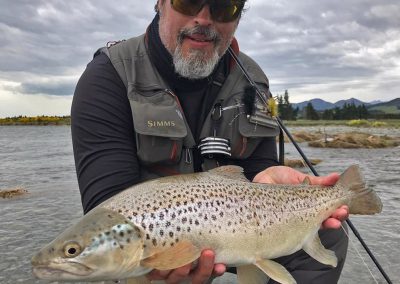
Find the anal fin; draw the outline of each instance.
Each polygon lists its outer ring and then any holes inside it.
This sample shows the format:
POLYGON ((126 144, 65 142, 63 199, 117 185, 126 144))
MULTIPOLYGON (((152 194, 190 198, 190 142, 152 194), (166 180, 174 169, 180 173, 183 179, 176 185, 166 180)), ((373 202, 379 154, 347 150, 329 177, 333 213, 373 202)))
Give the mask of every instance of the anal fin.
POLYGON ((303 246, 303 250, 309 255, 313 258, 321 263, 335 267, 337 266, 337 258, 334 252, 325 248, 322 244, 319 237, 318 233, 316 233, 314 237, 304 244, 306 245, 303 246))
POLYGON ((269 277, 262 271, 254 265, 244 265, 242 266, 238 266, 237 269, 238 284, 249 284, 262 283, 266 283, 269 279, 269 277))
POLYGON ((276 281, 283 284, 294 284, 298 283, 296 281, 291 274, 287 271, 285 267, 278 263, 272 260, 264 259, 256 261, 255 265, 271 278, 276 281))
POLYGON ((180 241, 172 247, 158 252, 151 256, 142 260, 141 265, 145 267, 161 270, 165 270, 174 269, 185 265, 190 263, 199 258, 201 251, 197 248, 189 241, 180 241))

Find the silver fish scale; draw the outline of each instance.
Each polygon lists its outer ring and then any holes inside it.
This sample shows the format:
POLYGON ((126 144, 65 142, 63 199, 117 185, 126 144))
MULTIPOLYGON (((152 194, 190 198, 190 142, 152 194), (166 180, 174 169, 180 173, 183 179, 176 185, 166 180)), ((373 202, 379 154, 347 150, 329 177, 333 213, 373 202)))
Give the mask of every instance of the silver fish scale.
POLYGON ((110 199, 101 205, 123 215, 145 232, 144 240, 145 248, 159 248, 172 247, 181 240, 189 240, 200 247, 212 246, 216 251, 220 247, 226 250, 230 242, 241 241, 245 242, 254 241, 261 244, 253 247, 256 249, 264 243, 270 241, 268 230, 272 225, 281 224, 286 227, 289 219, 298 226, 303 226, 308 229, 305 223, 309 220, 322 217, 316 215, 320 208, 316 202, 325 207, 328 213, 331 204, 327 203, 342 196, 338 187, 327 188, 307 185, 301 186, 258 184, 231 179, 207 173, 197 174, 166 178, 147 182, 137 185, 124 191, 110 199))

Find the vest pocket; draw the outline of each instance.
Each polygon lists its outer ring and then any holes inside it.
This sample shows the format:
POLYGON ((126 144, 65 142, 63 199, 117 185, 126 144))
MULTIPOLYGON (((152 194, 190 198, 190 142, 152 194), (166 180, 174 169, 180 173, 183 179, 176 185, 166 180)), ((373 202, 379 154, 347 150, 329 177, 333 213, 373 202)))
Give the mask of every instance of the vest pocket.
POLYGON ((184 138, 187 136, 187 130, 181 109, 175 97, 162 89, 162 91, 141 93, 136 92, 128 94, 133 116, 134 126, 136 134, 137 154, 141 162, 147 165, 160 163, 171 164, 177 163, 181 157, 184 138))
POLYGON ((262 113, 258 112, 258 116, 252 116, 256 119, 251 121, 247 114, 244 106, 242 100, 243 93, 234 95, 232 99, 226 101, 224 109, 228 109, 223 114, 222 120, 220 123, 218 135, 230 141, 232 158, 235 159, 245 159, 249 157, 264 138, 271 137, 276 137, 279 133, 279 128, 276 121, 272 118, 262 113), (229 107, 231 106, 238 106, 236 107, 229 107))

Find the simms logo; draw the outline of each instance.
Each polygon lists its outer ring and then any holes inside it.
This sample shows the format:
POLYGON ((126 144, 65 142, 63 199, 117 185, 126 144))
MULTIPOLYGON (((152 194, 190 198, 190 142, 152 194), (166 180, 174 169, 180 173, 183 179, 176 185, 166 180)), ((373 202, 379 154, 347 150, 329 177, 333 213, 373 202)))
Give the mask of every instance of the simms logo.
POLYGON ((172 127, 176 126, 176 125, 175 121, 158 121, 148 120, 147 123, 148 128, 159 127, 172 127))

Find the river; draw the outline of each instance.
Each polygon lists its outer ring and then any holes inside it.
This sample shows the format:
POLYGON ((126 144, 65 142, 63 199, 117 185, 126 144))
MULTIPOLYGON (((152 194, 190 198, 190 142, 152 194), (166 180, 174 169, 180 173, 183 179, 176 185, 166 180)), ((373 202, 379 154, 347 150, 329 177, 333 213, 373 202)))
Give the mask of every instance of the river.
MULTIPOLYGON (((0 283, 44 283, 33 278, 30 271, 30 259, 34 253, 82 215, 79 192, 75 172, 69 126, 0 126, 0 189, 19 187, 26 189, 30 193, 13 199, 0 199, 0 283)), ((351 164, 359 164, 369 185, 374 188, 383 201, 384 207, 382 214, 374 216, 352 216, 351 219, 372 251, 394 283, 400 283, 400 219, 397 215, 400 211, 400 148, 380 149, 318 149, 309 147, 305 144, 301 144, 304 151, 310 158, 324 160, 316 168, 321 175, 334 171, 341 172, 351 164)), ((339 283, 386 283, 354 236, 350 235, 351 243, 349 247, 348 258, 341 279, 339 283)), ((400 136, 400 129, 363 129, 372 133, 400 136)), ((289 143, 285 151, 289 158, 298 158, 294 148, 289 143)), ((348 128, 326 127, 326 132, 334 132, 355 130, 348 128)))

